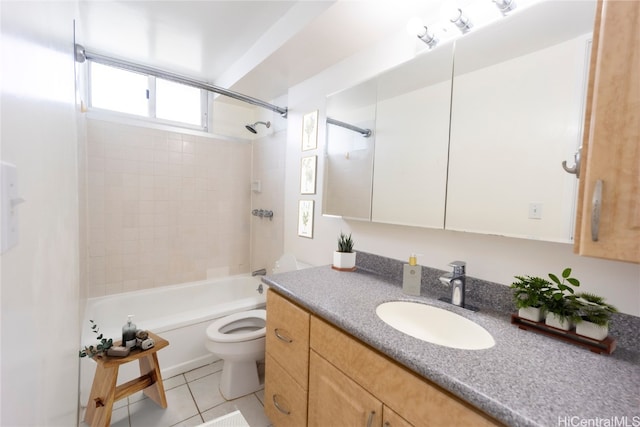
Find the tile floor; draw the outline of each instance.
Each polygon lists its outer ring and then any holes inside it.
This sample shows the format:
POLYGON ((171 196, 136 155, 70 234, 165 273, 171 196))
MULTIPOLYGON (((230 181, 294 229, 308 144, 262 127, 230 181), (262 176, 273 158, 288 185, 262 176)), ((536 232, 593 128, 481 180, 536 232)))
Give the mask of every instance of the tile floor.
MULTIPOLYGON (((119 401, 115 403, 111 421, 111 427, 187 427, 196 426, 234 411, 239 410, 251 427, 267 427, 271 425, 265 414, 263 405, 264 395, 264 390, 227 402, 221 395, 218 388, 223 363, 221 360, 173 377, 164 379, 164 386, 169 408, 162 409, 140 392, 119 401)), ((80 421, 80 427, 87 427, 86 423, 80 421)))

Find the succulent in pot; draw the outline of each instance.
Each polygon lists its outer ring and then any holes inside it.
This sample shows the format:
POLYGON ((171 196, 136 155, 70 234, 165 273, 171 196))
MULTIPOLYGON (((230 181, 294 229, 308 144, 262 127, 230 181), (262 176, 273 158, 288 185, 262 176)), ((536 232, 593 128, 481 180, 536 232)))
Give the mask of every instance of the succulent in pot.
POLYGON ((605 339, 608 335, 608 327, 612 314, 618 311, 615 307, 605 302, 604 298, 590 293, 584 292, 577 295, 577 301, 579 305, 579 314, 581 321, 576 326, 576 333, 599 341, 605 339))
POLYGON ((539 277, 531 276, 515 276, 517 280, 509 286, 514 290, 513 293, 514 302, 518 311, 518 316, 525 319, 537 322, 541 321, 544 317, 544 306, 550 292, 552 284, 547 280, 539 277))
POLYGON ((553 283, 544 305, 547 314, 545 322, 548 326, 563 330, 570 330, 574 324, 578 323, 581 319, 579 315, 579 305, 573 287, 579 287, 580 283, 578 279, 571 277, 572 268, 565 268, 562 273, 560 278, 554 274, 550 273, 549 277, 553 283))
POLYGON ((338 248, 333 255, 333 268, 338 270, 351 271, 355 269, 356 252, 353 251, 354 243, 351 234, 347 235, 341 232, 338 241, 338 248))

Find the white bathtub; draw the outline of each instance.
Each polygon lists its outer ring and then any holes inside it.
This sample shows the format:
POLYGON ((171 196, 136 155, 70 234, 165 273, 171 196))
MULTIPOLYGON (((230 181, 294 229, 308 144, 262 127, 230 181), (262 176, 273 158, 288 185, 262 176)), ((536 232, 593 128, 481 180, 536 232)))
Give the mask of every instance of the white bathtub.
MULTIPOLYGON (((121 330, 129 314, 134 314, 133 322, 138 329, 149 330, 168 340, 170 345, 157 353, 163 377, 167 378, 187 371, 217 360, 205 347, 205 330, 212 321, 235 312, 265 307, 267 286, 263 284, 263 291, 262 295, 256 290, 261 283, 260 277, 252 277, 247 274, 222 278, 156 288, 88 299, 83 327, 82 345, 96 344, 95 334, 91 333, 89 319, 93 320, 99 327, 104 336, 118 342, 121 338, 121 330)), ((81 405, 86 405, 95 371, 95 362, 84 357, 81 361, 81 405)), ((133 362, 121 367, 118 379, 118 384, 137 377, 139 373, 137 363, 133 362)))

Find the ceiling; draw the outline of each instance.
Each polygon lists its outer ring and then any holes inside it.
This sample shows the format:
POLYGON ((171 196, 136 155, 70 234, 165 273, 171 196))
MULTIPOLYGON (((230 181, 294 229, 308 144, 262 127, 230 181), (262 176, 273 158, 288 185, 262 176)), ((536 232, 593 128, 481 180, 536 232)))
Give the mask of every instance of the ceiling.
POLYGON ((214 0, 204 1, 105 1, 85 0, 80 2, 80 15, 77 27, 77 41, 89 51, 151 66, 198 79, 254 97, 269 101, 287 93, 288 88, 309 78, 322 70, 393 33, 403 31, 408 19, 415 15, 422 17, 439 9, 442 0, 353 0, 289 1, 285 0, 233 1, 214 0))

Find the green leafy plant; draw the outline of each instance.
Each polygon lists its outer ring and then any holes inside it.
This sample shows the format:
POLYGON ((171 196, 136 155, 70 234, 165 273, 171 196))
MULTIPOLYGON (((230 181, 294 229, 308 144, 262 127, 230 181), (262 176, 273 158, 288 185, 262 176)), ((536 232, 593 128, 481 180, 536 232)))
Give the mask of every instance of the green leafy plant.
POLYGON ((577 295, 577 301, 579 305, 579 314, 582 320, 585 320, 600 326, 607 326, 611 318, 611 315, 618 312, 617 308, 605 302, 604 298, 590 293, 584 292, 577 295))
POLYGON ((93 320, 89 320, 91 327, 92 332, 96 334, 96 339, 100 341, 96 346, 90 345, 85 347, 79 351, 79 357, 86 357, 93 358, 101 355, 107 352, 109 348, 111 348, 113 344, 113 340, 110 338, 108 339, 103 337, 103 335, 100 331, 98 326, 93 320))
POLYGON ((525 276, 515 276, 517 280, 509 286, 514 289, 513 296, 515 304, 518 309, 523 308, 532 307, 536 308, 544 306, 549 296, 552 285, 548 280, 539 277, 525 276))
POLYGON ((337 252, 349 253, 353 252, 354 243, 350 233, 347 237, 347 235, 341 232, 339 237, 338 240, 338 248, 337 252))
POLYGON ((579 309, 580 305, 577 300, 573 287, 579 287, 580 283, 578 279, 571 277, 572 268, 566 268, 562 271, 561 278, 549 272, 549 277, 553 283, 549 293, 549 298, 545 301, 544 306, 547 312, 554 313, 562 320, 568 320, 572 322, 579 322, 581 319, 579 313, 579 309))

